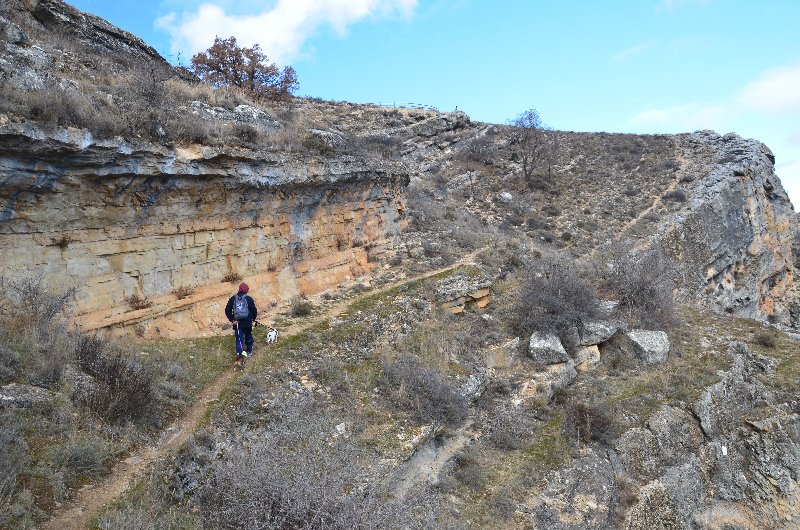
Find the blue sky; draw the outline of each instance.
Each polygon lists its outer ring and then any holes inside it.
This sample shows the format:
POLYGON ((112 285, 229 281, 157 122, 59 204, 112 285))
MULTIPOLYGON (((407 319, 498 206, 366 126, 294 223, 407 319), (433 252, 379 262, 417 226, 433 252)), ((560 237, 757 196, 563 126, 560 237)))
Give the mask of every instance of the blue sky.
POLYGON ((527 108, 536 108, 547 125, 562 130, 650 133, 674 133, 708 128, 763 140, 776 155, 778 173, 796 208, 800 205, 800 0, 609 0, 605 1, 423 0, 71 0, 75 7, 98 15, 144 39, 172 61, 187 63, 192 54, 211 45, 215 35, 236 37, 243 46, 258 42, 273 61, 294 66, 300 79, 300 95, 358 102, 428 104, 445 111, 459 108, 478 121, 504 123, 527 108))

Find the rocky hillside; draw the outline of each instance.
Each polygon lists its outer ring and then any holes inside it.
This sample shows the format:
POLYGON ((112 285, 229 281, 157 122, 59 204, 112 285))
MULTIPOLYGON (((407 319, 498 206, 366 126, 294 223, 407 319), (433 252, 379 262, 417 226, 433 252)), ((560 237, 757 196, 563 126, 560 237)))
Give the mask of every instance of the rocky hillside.
POLYGON ((5 439, 25 439, 0 486, 0 521, 37 525, 73 497, 81 484, 107 473, 108 460, 156 438, 164 418, 191 409, 209 422, 179 452, 163 456, 151 478, 96 520, 100 527, 276 528, 361 527, 402 528, 795 528, 800 517, 797 494, 800 459, 798 387, 800 306, 796 277, 798 219, 774 169, 774 156, 761 142, 704 131, 671 136, 541 131, 535 157, 511 126, 472 122, 468 115, 301 99, 255 101, 246 94, 203 86, 186 71, 174 69, 138 38, 56 0, 9 0, 0 7, 0 242, 4 285, 33 274, 54 292, 74 288, 72 320, 82 328, 73 345, 48 336, 39 349, 14 336, 14 314, 2 313, 0 368, 5 439), (84 354, 94 333, 121 336, 136 360, 176 357, 151 395, 168 410, 146 425, 150 435, 115 446, 130 410, 104 416, 89 445, 70 418, 94 418, 100 402, 115 402, 113 386, 84 354), (266 321, 297 332, 268 348, 259 332, 255 358, 247 371, 211 400, 190 404, 196 389, 226 365, 222 305, 240 280, 246 279, 266 321), (95 446, 112 447, 100 463, 67 475, 76 455, 87 455, 95 446), (39 366, 41 350, 59 349, 66 370, 39 366), (26 395, 40 396, 46 405, 32 406, 26 395))
POLYGON ((91 328, 135 324, 148 333, 213 329, 220 298, 227 292, 217 286, 224 277, 253 276, 263 299, 276 301, 316 292, 369 271, 367 251, 402 232, 405 216, 404 189, 410 175, 412 187, 430 195, 442 210, 460 211, 490 226, 511 225, 531 245, 565 247, 578 257, 624 236, 657 240, 684 268, 683 286, 691 296, 704 292, 713 306, 740 315, 791 323, 795 285, 791 246, 797 224, 790 204, 775 174, 771 152, 758 142, 707 133, 668 137, 553 133, 557 147, 540 190, 519 181, 509 127, 473 124, 464 113, 444 114, 307 101, 279 102, 263 108, 228 101, 184 80, 139 39, 54 0, 29 4, 12 2, 4 8, 4 62, 0 67, 8 107, 0 122, 3 217, 0 245, 7 257, 6 267, 45 272, 54 282, 81 287, 77 306, 91 328), (133 95, 92 73, 99 70, 138 84, 133 95), (176 114, 151 113, 142 124, 131 122, 151 102, 171 107, 176 114), (126 316, 130 297, 154 302, 151 310, 126 316), (189 301, 177 301, 169 294, 180 289, 197 292, 189 301), (59 111, 36 99, 36 95, 60 100, 59 111), (503 190, 511 195, 507 203, 500 200, 503 190))

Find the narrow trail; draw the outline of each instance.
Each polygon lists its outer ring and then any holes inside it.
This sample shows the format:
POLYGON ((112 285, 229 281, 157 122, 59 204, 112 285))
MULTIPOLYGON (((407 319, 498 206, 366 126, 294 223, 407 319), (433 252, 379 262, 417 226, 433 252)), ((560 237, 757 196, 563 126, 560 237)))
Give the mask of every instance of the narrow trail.
POLYGON ((417 485, 424 482, 430 485, 436 484, 448 461, 457 454, 476 436, 471 430, 474 421, 471 417, 456 430, 455 430, 452 434, 442 445, 438 446, 434 440, 429 441, 414 454, 398 471, 395 476, 394 497, 403 498, 417 485))
MULTIPOLYGON (((132 485, 145 476, 157 460, 179 447, 194 434, 202 420, 227 386, 235 379, 237 373, 230 368, 204 388, 190 407, 164 431, 154 446, 140 449, 115 464, 108 476, 96 483, 85 486, 77 491, 73 499, 53 512, 50 519, 40 527, 46 530, 82 530, 90 527, 92 520, 100 514, 104 507, 116 500, 132 485)), ((463 257, 451 265, 383 285, 352 298, 341 300, 327 307, 324 312, 301 322, 296 322, 281 330, 284 337, 297 334, 325 320, 341 315, 350 305, 367 297, 386 292, 394 288, 450 271, 462 266, 474 264, 475 257, 485 249, 481 248, 463 257)))
MULTIPOLYGON (((638 215, 626 222, 618 232, 618 234, 622 235, 626 234, 647 215, 660 206, 663 202, 663 196, 676 190, 681 182, 681 177, 686 170, 688 163, 684 155, 680 152, 677 157, 679 161, 680 171, 676 174, 676 178, 659 194, 647 208, 641 211, 638 215)), ((646 237, 645 239, 637 242, 632 249, 634 251, 641 251, 652 242, 646 237)), ((590 258, 594 257, 600 247, 596 245, 587 256, 590 258)))

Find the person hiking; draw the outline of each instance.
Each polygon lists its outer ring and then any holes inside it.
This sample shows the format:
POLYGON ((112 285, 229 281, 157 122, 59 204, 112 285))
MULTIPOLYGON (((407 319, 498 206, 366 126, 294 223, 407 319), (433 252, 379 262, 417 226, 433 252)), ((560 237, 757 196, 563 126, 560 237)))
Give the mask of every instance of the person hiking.
POLYGON ((225 310, 225 315, 232 324, 234 332, 236 353, 237 354, 236 365, 242 367, 246 358, 251 355, 254 341, 252 334, 253 323, 257 317, 257 309, 254 300, 248 295, 249 287, 246 283, 242 282, 239 286, 238 293, 231 297, 227 303, 225 310))

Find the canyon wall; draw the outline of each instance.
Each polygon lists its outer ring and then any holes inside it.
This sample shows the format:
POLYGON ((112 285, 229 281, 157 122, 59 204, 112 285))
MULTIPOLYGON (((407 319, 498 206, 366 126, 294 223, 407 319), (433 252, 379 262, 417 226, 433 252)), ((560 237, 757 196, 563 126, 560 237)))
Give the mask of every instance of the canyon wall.
POLYGON ((114 139, 97 141, 85 130, 63 128, 48 134, 34 125, 12 122, 0 116, 0 247, 4 277, 41 273, 54 287, 77 287, 77 319, 86 330, 132 325, 148 335, 190 335, 218 331, 223 322, 222 308, 238 282, 223 282, 224 277, 240 276, 252 286, 252 294, 262 308, 297 295, 318 292, 371 270, 370 256, 381 252, 389 238, 400 233, 405 223, 403 190, 409 179, 402 165, 388 161, 347 156, 320 157, 220 149, 197 146, 174 148, 114 139), (153 302, 151 307, 133 310, 125 300, 135 295, 153 302), (172 292, 181 288, 194 288, 194 292, 181 300, 172 292))
POLYGON ((662 227, 662 240, 682 266, 686 286, 720 310, 737 315, 796 325, 800 322, 800 308, 792 248, 793 239, 797 231, 797 219, 793 207, 774 170, 774 155, 763 143, 731 134, 722 136, 711 131, 701 131, 688 135, 681 135, 679 144, 687 175, 698 177, 691 185, 686 208, 668 226, 662 227))

